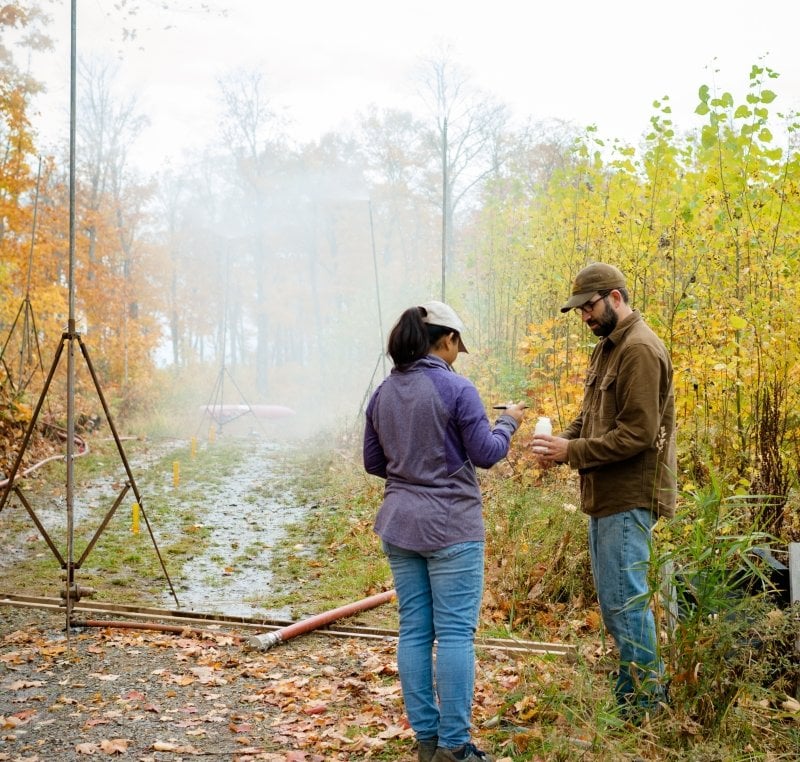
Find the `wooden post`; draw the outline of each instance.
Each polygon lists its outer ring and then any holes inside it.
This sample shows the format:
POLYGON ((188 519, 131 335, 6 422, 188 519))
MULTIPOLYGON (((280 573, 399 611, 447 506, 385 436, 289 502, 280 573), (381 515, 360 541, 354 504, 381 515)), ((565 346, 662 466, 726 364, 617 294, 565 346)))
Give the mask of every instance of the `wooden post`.
MULTIPOLYGON (((800 603, 800 542, 789 543, 789 582, 790 604, 794 606, 800 603)), ((796 650, 800 653, 800 634, 798 634, 795 643, 796 650)))

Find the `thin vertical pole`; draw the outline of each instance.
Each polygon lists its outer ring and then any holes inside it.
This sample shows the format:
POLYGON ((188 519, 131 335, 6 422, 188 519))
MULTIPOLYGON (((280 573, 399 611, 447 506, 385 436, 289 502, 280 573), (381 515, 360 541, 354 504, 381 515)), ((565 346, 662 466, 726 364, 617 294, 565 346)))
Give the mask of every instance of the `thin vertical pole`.
POLYGON ((446 302, 446 277, 447 259, 448 195, 448 185, 447 140, 447 118, 445 117, 443 122, 442 137, 442 176, 443 180, 442 185, 442 240, 441 247, 442 251, 441 258, 441 300, 446 302))
MULTIPOLYGON (((790 605, 795 606, 800 605, 800 542, 792 542, 788 544, 789 560, 789 581, 790 605)), ((800 654, 800 633, 798 633, 795 643, 795 651, 800 654)))
POLYGON ((71 34, 69 154, 69 302, 68 328, 66 339, 68 343, 67 361, 67 428, 66 461, 67 546, 66 593, 66 627, 69 634, 72 604, 71 593, 74 580, 74 550, 73 546, 74 522, 74 440, 75 348, 75 286, 74 282, 75 266, 75 166, 76 106, 76 34, 77 0, 71 0, 71 34))
POLYGON ((384 340, 384 334, 382 322, 382 312, 377 261, 375 242, 373 218, 371 199, 368 199, 370 229, 372 253, 375 283, 378 317, 378 323, 380 335, 380 341, 383 375, 386 376, 386 370, 384 340))
POLYGON ((26 299, 28 299, 30 294, 33 256, 35 244, 38 209, 40 191, 41 171, 42 161, 41 156, 38 159, 38 165, 35 195, 32 224, 31 243, 29 252, 28 269, 26 285, 26 299))
POLYGON ((24 305, 23 329, 22 340, 20 344, 18 379, 21 388, 23 388, 24 373, 26 360, 30 361, 32 354, 31 337, 33 336, 38 347, 38 339, 35 334, 35 323, 32 319, 30 304, 30 294, 32 275, 32 264, 35 245, 41 175, 41 169, 42 161, 40 156, 38 160, 38 166, 33 213, 31 239, 29 254, 24 305))

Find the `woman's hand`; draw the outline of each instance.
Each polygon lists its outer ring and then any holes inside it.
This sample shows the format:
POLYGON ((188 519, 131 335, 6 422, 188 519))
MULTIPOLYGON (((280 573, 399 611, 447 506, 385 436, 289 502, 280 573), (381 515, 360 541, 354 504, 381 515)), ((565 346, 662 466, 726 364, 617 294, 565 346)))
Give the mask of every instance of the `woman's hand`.
POLYGON ((503 414, 511 416, 519 425, 523 419, 526 406, 524 402, 520 402, 518 403, 508 403, 503 411, 503 414))

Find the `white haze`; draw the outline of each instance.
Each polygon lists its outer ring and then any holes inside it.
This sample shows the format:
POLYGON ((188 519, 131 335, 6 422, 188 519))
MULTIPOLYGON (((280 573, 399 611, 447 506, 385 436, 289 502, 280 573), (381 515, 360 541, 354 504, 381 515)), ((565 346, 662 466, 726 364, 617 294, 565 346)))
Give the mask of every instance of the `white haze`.
MULTIPOLYGON (((740 0, 679 0, 656 7, 632 0, 577 0, 549 3, 502 0, 492 3, 469 0, 407 0, 401 3, 360 0, 298 0, 288 3, 242 0, 198 2, 79 0, 76 23, 78 59, 105 57, 117 62, 120 97, 137 96, 139 109, 151 122, 129 152, 131 162, 143 175, 181 166, 186 156, 218 139, 222 105, 218 81, 236 70, 262 70, 271 107, 285 117, 287 136, 297 144, 318 140, 325 132, 346 130, 370 106, 408 110, 427 118, 414 75, 423 60, 437 57, 443 49, 470 75, 472 84, 507 104, 515 121, 563 119, 580 127, 596 123, 601 136, 635 143, 647 128, 653 101, 669 95, 676 126, 692 129, 698 88, 703 84, 744 94, 751 65, 761 62, 782 74, 775 84, 781 111, 800 107, 800 70, 796 65, 796 4, 787 2, 746 3, 740 0)), ((248 402, 289 404, 315 422, 354 417, 365 395, 382 374, 367 200, 360 188, 346 192, 338 184, 340 201, 351 195, 353 214, 362 216, 360 240, 350 242, 363 253, 359 314, 341 312, 353 341, 344 349, 328 347, 330 375, 325 389, 315 388, 303 372, 277 381, 269 400, 250 397, 248 402)), ((31 72, 44 80, 48 91, 34 103, 33 124, 43 149, 64 144, 69 134, 70 2, 59 2, 51 9, 57 48, 30 61, 31 72)), ((383 275, 381 317, 384 337, 403 307, 436 296, 438 262, 432 261, 418 283, 396 282, 383 275)), ((219 207, 223 219, 211 220, 211 230, 219 230, 232 219, 219 207)), ((468 369, 471 358, 462 358, 458 369, 468 369)))
MULTIPOLYGON (((109 0, 79 0, 76 28, 78 57, 101 53, 119 58, 126 91, 136 94, 153 124, 138 145, 138 164, 152 170, 179 159, 183 149, 199 146, 216 132, 220 109, 217 80, 233 69, 259 67, 264 73, 273 104, 290 122, 289 132, 303 142, 348 123, 369 105, 422 111, 412 76, 420 61, 447 46, 480 88, 508 104, 517 119, 563 119, 582 125, 597 124, 602 135, 633 141, 647 128, 653 100, 669 95, 678 126, 693 127, 697 90, 702 83, 743 93, 751 65, 762 61, 782 74, 777 84, 782 109, 800 106, 800 70, 796 64, 796 27, 800 12, 796 3, 774 0, 754 4, 743 0, 679 0, 652 8, 633 0, 566 0, 557 4, 503 0, 489 4, 472 0, 408 0, 402 4, 364 0, 296 0, 290 4, 253 0, 114 3, 109 0)), ((46 140, 68 135, 70 3, 60 2, 52 11, 56 52, 37 56, 31 68, 46 79, 49 93, 34 124, 46 140)))

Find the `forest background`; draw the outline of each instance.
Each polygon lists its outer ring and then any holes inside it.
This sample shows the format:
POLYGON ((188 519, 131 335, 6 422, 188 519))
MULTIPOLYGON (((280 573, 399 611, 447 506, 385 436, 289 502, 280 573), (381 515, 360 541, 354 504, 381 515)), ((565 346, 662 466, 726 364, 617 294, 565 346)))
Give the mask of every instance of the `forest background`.
MULTIPOLYGON (((428 117, 376 107, 360 115, 356 128, 304 143, 294 142, 270 104, 269 85, 260 71, 238 71, 218 83, 224 111, 219 137, 181 163, 146 177, 131 164, 131 151, 148 118, 117 85, 114 63, 83 59, 78 65, 74 185, 70 181, 69 145, 45 152, 31 124, 31 104, 41 85, 15 63, 47 43, 47 24, 36 3, 18 2, 0 7, 0 443, 0 478, 8 474, 67 326, 73 285, 76 327, 119 428, 175 439, 195 435, 200 410, 224 381, 227 403, 288 405, 297 414, 280 425, 327 445, 347 443, 349 459, 323 461, 327 478, 348 482, 326 514, 340 536, 324 542, 351 566, 376 556, 369 527, 381 490, 356 468, 362 406, 388 369, 384 342, 394 319, 407 306, 442 297, 456 308, 469 328, 457 370, 474 380, 488 404, 517 398, 563 427, 577 411, 593 337, 576 317, 558 312, 576 272, 590 261, 610 261, 626 272, 634 304, 673 355, 677 409, 679 514, 657 537, 659 572, 675 561, 694 596, 694 621, 665 644, 681 724, 680 741, 694 744, 698 724, 713 728, 724 747, 718 758, 702 748, 696 759, 732 759, 728 748, 780 749, 793 759, 797 746, 796 619, 778 628, 775 611, 718 618, 742 587, 742 568, 757 579, 753 548, 800 540, 797 486, 800 470, 797 286, 800 266, 798 116, 780 107, 780 73, 755 60, 740 98, 698 81, 696 114, 705 121, 695 130, 677 131, 668 98, 658 98, 636 145, 555 120, 513 126, 506 106, 480 90, 444 52, 423 62, 417 87, 428 117), (70 191, 74 192, 74 250, 70 245, 70 191)), ((592 596, 583 529, 567 471, 542 476, 528 458, 523 431, 496 481, 483 473, 487 510, 487 620, 495 627, 551 638, 558 625, 599 638, 599 618, 584 609, 592 596)), ((57 366, 38 434, 65 426, 66 362, 57 366)), ((85 363, 76 358, 76 409, 80 426, 103 414, 85 363)), ((384 584, 386 573, 374 564, 346 578, 361 593, 384 584)), ((24 464, 39 458, 38 437, 24 464)))
MULTIPOLYGON (((129 149, 147 122, 133 98, 118 95, 111 62, 79 62, 77 89, 74 282, 77 330, 86 342, 112 408, 122 419, 205 404, 222 367, 246 403, 280 403, 297 409, 297 428, 352 422, 387 368, 383 349, 390 324, 404 307, 432 297, 450 301, 469 325, 470 354, 458 368, 476 381, 488 400, 526 397, 532 409, 564 425, 576 411, 592 339, 578 321, 557 313, 575 272, 593 259, 615 262, 628 276, 633 303, 667 344, 674 360, 679 420, 680 489, 687 493, 717 477, 729 492, 770 496, 759 507, 764 529, 781 534, 800 461, 797 368, 798 173, 796 115, 779 111, 779 72, 754 62, 743 100, 699 82, 696 112, 706 119, 698 131, 676 133, 668 98, 658 99, 638 145, 603 138, 594 130, 551 121, 511 128, 506 107, 478 90, 444 53, 425 62, 418 88, 430 118, 376 108, 363 115, 356 130, 298 146, 269 107, 268 84, 258 71, 238 72, 219 82, 225 110, 220 139, 182 166, 145 178, 129 165, 129 149)), ((4 49, 0 105, 3 157, 0 167, 0 324, 4 328, 3 383, 16 405, 5 414, 25 420, 31 400, 20 394, 34 362, 44 369, 67 324, 69 267, 69 152, 41 156, 27 113, 39 84, 15 65, 15 54, 46 44, 47 26, 35 3, 5 5, 0 24, 14 34, 14 46, 4 49)), ((82 415, 99 411, 86 373, 77 380, 82 415)))

